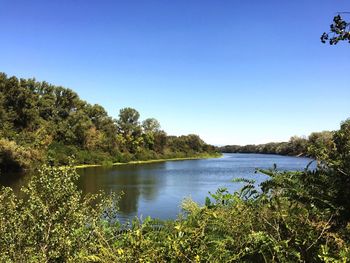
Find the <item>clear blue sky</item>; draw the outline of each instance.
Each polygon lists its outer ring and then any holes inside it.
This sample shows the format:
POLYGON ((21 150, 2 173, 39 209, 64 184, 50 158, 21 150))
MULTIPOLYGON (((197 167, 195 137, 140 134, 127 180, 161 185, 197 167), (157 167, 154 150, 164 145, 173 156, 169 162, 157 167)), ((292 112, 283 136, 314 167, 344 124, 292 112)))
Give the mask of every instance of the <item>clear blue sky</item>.
POLYGON ((214 144, 241 144, 288 140, 291 135, 307 135, 313 131, 337 129, 340 122, 350 116, 350 44, 344 43, 334 46, 320 44, 319 36, 328 29, 333 17, 337 11, 350 11, 350 2, 346 0, 295 0, 291 1, 271 0, 230 0, 222 1, 162 0, 122 1, 86 0, 34 1, 0 0, 0 20, 1 30, 0 53, 0 71, 20 77, 31 77, 73 89, 86 101, 104 106, 110 115, 117 117, 120 108, 129 106, 138 109, 142 118, 156 117, 168 133, 177 135, 192 133, 198 134, 208 142, 214 144))

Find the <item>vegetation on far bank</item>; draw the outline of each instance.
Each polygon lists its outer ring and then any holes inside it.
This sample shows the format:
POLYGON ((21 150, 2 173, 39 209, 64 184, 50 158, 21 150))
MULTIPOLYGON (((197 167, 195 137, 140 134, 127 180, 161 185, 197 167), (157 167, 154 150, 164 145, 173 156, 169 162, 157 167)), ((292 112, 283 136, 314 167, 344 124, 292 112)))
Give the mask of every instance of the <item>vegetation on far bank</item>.
POLYGON ((185 200, 183 204, 183 212, 176 220, 162 221, 150 218, 133 220, 132 225, 122 225, 117 221, 118 197, 100 194, 83 196, 76 186, 77 174, 72 167, 58 167, 43 166, 31 179, 28 185, 22 189, 22 195, 16 196, 10 188, 2 187, 0 191, 0 262, 177 262, 349 262, 350 255, 350 120, 342 123, 340 130, 334 132, 332 139, 334 147, 330 149, 321 146, 315 150, 318 162, 317 170, 308 170, 293 172, 279 172, 276 168, 257 172, 267 174, 270 179, 261 184, 261 189, 257 189, 253 181, 242 179, 236 181, 246 184, 241 190, 233 193, 223 188, 207 197, 203 207, 190 200, 185 200))
POLYGON ((32 167, 36 164, 47 163, 54 165, 67 165, 72 155, 78 164, 106 164, 159 159, 186 158, 216 153, 215 147, 207 144, 198 136, 193 134, 182 136, 169 136, 162 130, 158 121, 153 118, 147 118, 141 122, 139 112, 132 108, 124 108, 120 110, 119 116, 116 120, 109 116, 102 106, 96 104, 92 105, 80 99, 76 93, 69 89, 52 85, 46 82, 38 82, 33 79, 19 79, 15 77, 7 77, 5 73, 0 73, 0 169, 26 169, 32 167))
POLYGON ((315 132, 311 133, 308 137, 301 137, 295 136, 291 137, 288 142, 272 142, 264 144, 254 145, 247 145, 243 146, 237 145, 228 145, 219 147, 219 151, 226 153, 253 153, 272 154, 276 154, 294 156, 307 156, 315 158, 316 157, 323 157, 317 155, 324 154, 317 150, 321 148, 325 150, 322 151, 331 151, 335 147, 333 141, 334 131, 324 131, 320 132, 315 132))

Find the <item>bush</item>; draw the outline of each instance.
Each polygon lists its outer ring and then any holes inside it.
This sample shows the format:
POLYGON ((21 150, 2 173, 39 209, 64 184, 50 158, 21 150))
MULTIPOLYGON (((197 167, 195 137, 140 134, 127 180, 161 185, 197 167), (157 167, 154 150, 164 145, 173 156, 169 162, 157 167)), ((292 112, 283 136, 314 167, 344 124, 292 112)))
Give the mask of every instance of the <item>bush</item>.
POLYGON ((24 197, 20 199, 15 196, 10 188, 2 188, 0 192, 0 262, 74 262, 80 258, 82 253, 94 253, 96 248, 94 241, 104 223, 102 216, 103 212, 109 211, 101 204, 108 204, 112 208, 111 200, 103 199, 101 195, 83 197, 81 192, 77 190, 76 183, 78 176, 73 168, 54 168, 45 166, 32 177, 27 187, 21 190, 24 197), (97 199, 101 200, 100 204, 96 205, 97 199))
POLYGON ((5 139, 0 139, 0 170, 17 170, 26 169, 30 168, 33 164, 41 159, 39 151, 21 146, 17 145, 16 142, 5 139))

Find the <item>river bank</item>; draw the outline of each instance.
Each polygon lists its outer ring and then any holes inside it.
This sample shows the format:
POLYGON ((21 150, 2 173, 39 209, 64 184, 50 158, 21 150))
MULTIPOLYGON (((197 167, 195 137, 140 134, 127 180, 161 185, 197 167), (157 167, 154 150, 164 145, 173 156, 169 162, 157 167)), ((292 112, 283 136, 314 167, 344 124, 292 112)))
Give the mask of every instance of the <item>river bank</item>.
POLYGON ((194 160, 203 159, 218 158, 222 157, 223 153, 218 153, 214 154, 208 154, 197 156, 190 157, 176 158, 172 158, 156 159, 148 160, 136 161, 122 162, 112 163, 107 165, 101 164, 88 164, 76 165, 75 168, 80 169, 94 167, 113 166, 129 165, 136 164, 142 164, 155 163, 171 161, 177 161, 194 160))

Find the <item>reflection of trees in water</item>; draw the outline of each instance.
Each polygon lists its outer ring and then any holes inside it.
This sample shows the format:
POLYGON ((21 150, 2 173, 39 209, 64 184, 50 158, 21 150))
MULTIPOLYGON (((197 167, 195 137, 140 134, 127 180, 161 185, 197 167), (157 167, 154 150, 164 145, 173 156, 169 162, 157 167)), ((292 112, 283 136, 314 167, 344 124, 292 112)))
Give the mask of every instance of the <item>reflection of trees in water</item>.
POLYGON ((155 176, 154 174, 150 174, 149 176, 143 178, 141 192, 143 197, 148 200, 152 200, 155 199, 159 191, 158 186, 161 184, 164 176, 155 176), (156 187, 157 183, 159 185, 156 187))
POLYGON ((123 194, 120 200, 119 205, 120 211, 125 214, 130 214, 134 212, 137 212, 138 206, 138 201, 140 193, 139 186, 139 180, 138 176, 132 175, 119 175, 121 176, 116 176, 116 181, 113 183, 122 186, 122 190, 123 194))
POLYGON ((27 185, 30 179, 31 175, 32 174, 27 174, 23 172, 0 172, 0 186, 11 187, 16 195, 20 194, 20 190, 22 187, 23 186, 27 185))
POLYGON ((157 163, 158 164, 136 165, 128 165, 110 168, 94 167, 85 169, 78 172, 83 176, 80 179, 79 185, 85 193, 97 193, 101 190, 105 191, 107 194, 112 191, 118 193, 122 192, 124 193, 121 198, 119 204, 120 212, 128 215, 137 213, 139 200, 142 197, 148 200, 154 200, 158 195, 159 190, 165 179, 162 168, 165 164, 157 163))

